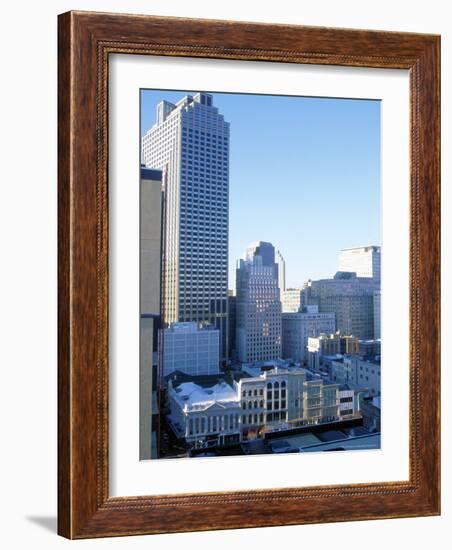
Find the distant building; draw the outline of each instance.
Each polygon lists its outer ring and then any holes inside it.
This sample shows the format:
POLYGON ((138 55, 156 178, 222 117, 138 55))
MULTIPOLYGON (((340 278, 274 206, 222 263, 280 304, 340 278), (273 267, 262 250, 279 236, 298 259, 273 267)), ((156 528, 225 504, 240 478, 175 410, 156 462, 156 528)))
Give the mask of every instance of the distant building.
POLYGON ((344 272, 354 272, 358 278, 373 278, 380 281, 381 267, 381 246, 364 246, 362 247, 357 247, 344 249, 340 251, 339 258, 339 271, 344 272))
POLYGON ((142 159, 146 166, 162 170, 164 184, 163 287, 163 323, 167 323, 193 321, 214 326, 220 331, 221 359, 226 360, 227 354, 228 237, 229 147, 230 126, 213 102, 213 96, 205 92, 182 98, 176 105, 164 100, 157 105, 155 123, 142 137, 142 159))
POLYGON ((156 458, 156 438, 157 416, 156 397, 156 380, 154 375, 157 353, 157 331, 160 325, 160 304, 162 209, 162 171, 150 169, 142 167, 140 177, 140 329, 140 460, 156 458))
POLYGON ((239 361, 244 362, 264 361, 281 357, 281 306, 278 282, 278 266, 275 262, 275 253, 274 248, 270 243, 259 241, 249 246, 246 253, 246 258, 239 260, 238 267, 236 271, 236 290, 237 294, 236 309, 236 344, 239 361))
POLYGON ((304 311, 296 313, 282 313, 282 343, 283 357, 292 359, 303 364, 308 358, 308 339, 311 337, 316 337, 323 333, 335 333, 335 313, 319 313, 317 306, 309 306, 304 311))
POLYGON ((381 392, 381 366, 379 357, 362 357, 358 355, 350 356, 329 357, 328 366, 329 375, 331 380, 340 384, 347 384, 356 390, 364 390, 372 396, 379 396, 381 392))
POLYGON ((367 388, 371 396, 379 396, 381 393, 381 368, 380 357, 375 357, 369 356, 367 357, 353 356, 345 358, 345 362, 350 362, 355 378, 355 384, 360 388, 367 388))
POLYGON ((303 306, 312 305, 318 305, 320 313, 336 313, 336 329, 345 334, 352 334, 361 339, 374 339, 374 292, 380 288, 379 280, 368 277, 357 278, 355 273, 345 272, 338 272, 333 279, 326 279, 315 281, 309 281, 303 288, 302 302, 303 306))
POLYGON ((382 291, 378 290, 373 292, 373 309, 374 331, 374 339, 381 339, 381 292, 382 291))
POLYGON ((359 354, 362 356, 381 356, 381 339, 374 339, 372 340, 359 340, 359 354))
POLYGON ((209 326, 200 328, 195 322, 187 322, 183 323, 172 323, 169 328, 163 329, 160 340, 162 347, 161 354, 163 357, 163 372, 164 378, 176 371, 180 371, 188 375, 194 376, 201 375, 211 375, 219 373, 219 364, 220 360, 219 353, 219 331, 213 327, 209 326))
POLYGON ((282 313, 292 313, 299 312, 302 307, 301 301, 302 297, 302 288, 291 288, 281 292, 282 313))
POLYGON ((280 290, 280 293, 283 293, 286 289, 286 270, 285 261, 280 251, 278 249, 276 252, 276 262, 278 265, 278 286, 280 290))
POLYGON ((349 354, 355 354, 359 353, 359 340, 355 336, 349 335, 343 335, 338 331, 335 333, 323 333, 316 337, 309 337, 307 342, 308 358, 308 367, 312 370, 319 370, 320 366, 322 363, 322 357, 349 354))

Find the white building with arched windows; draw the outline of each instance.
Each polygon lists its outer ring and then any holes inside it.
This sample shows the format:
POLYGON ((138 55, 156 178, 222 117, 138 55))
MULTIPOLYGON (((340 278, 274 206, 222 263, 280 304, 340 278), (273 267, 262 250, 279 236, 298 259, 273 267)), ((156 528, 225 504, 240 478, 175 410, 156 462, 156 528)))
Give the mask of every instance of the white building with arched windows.
MULTIPOLYGON (((285 430, 335 421, 343 419, 340 409, 342 395, 339 384, 329 382, 303 368, 289 368, 269 366, 262 368, 249 368, 242 372, 229 382, 219 377, 188 377, 182 373, 176 373, 168 380, 168 397, 170 412, 167 418, 170 425, 178 438, 183 439, 191 446, 199 448, 203 447, 228 445, 263 437, 266 432, 285 430)), ((347 405, 353 409, 350 414, 354 415, 354 402, 347 405)))

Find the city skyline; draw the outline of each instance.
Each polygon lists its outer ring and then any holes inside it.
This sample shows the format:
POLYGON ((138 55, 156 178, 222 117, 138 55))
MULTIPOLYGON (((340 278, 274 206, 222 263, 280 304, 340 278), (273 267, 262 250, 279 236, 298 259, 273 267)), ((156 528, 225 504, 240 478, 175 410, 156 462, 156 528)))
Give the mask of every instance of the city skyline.
MULTIPOLYGON (((338 449, 322 445, 337 440, 354 448, 356 438, 361 448, 380 447, 380 375, 381 353, 379 305, 381 248, 375 235, 379 230, 379 200, 371 194, 378 192, 379 147, 367 158, 361 145, 366 135, 369 141, 364 149, 379 142, 379 133, 366 118, 342 122, 344 102, 323 103, 321 117, 312 105, 314 99, 228 95, 225 107, 215 101, 220 96, 208 92, 186 93, 174 97, 168 92, 154 94, 154 114, 141 139, 140 202, 141 329, 140 372, 140 458, 155 458, 279 453, 338 449), (299 265, 310 246, 314 260, 299 265), (355 248, 357 236, 372 245, 355 248), (353 144, 347 138, 350 126, 354 135, 353 144), (360 412, 365 399, 369 412, 360 412), (298 108, 309 101, 308 112, 298 108), (246 140, 247 132, 257 137, 246 140), (361 175, 354 179, 354 169, 361 175)), ((374 124, 380 116, 372 105, 374 124)))
MULTIPOLYGON (((235 288, 235 271, 238 260, 243 257, 249 243, 259 240, 271 242, 282 254, 286 262, 286 276, 287 288, 302 286, 308 279, 316 280, 333 276, 337 269, 338 251, 344 248, 380 243, 380 105, 378 101, 341 99, 213 93, 213 103, 231 125, 228 280, 228 288, 235 288), (274 185, 279 179, 283 183, 274 185)), ((155 124, 155 108, 161 100, 176 102, 194 91, 141 90, 141 136, 155 124)))

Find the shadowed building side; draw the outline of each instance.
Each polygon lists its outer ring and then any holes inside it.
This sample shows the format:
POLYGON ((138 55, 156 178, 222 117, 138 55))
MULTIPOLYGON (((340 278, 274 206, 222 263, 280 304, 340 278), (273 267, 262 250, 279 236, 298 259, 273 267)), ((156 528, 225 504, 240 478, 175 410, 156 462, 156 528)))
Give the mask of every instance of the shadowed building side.
POLYGON ((156 458, 157 403, 155 386, 157 354, 157 333, 160 323, 161 262, 162 212, 162 171, 142 167, 140 175, 140 460, 156 458))

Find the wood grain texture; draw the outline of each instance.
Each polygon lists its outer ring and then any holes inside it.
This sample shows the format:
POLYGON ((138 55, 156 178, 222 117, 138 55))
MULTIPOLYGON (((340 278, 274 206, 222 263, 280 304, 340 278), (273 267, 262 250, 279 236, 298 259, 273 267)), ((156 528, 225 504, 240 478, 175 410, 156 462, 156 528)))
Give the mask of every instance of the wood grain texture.
POLYGON ((71 12, 59 16, 59 324, 59 446, 59 534, 72 538, 265 526, 439 514, 439 460, 440 241, 439 76, 440 37, 430 35, 199 20, 126 15, 71 12), (146 497, 108 497, 108 74, 108 56, 113 53, 201 57, 264 61, 410 69, 411 131, 410 322, 410 481, 389 483, 146 497))

